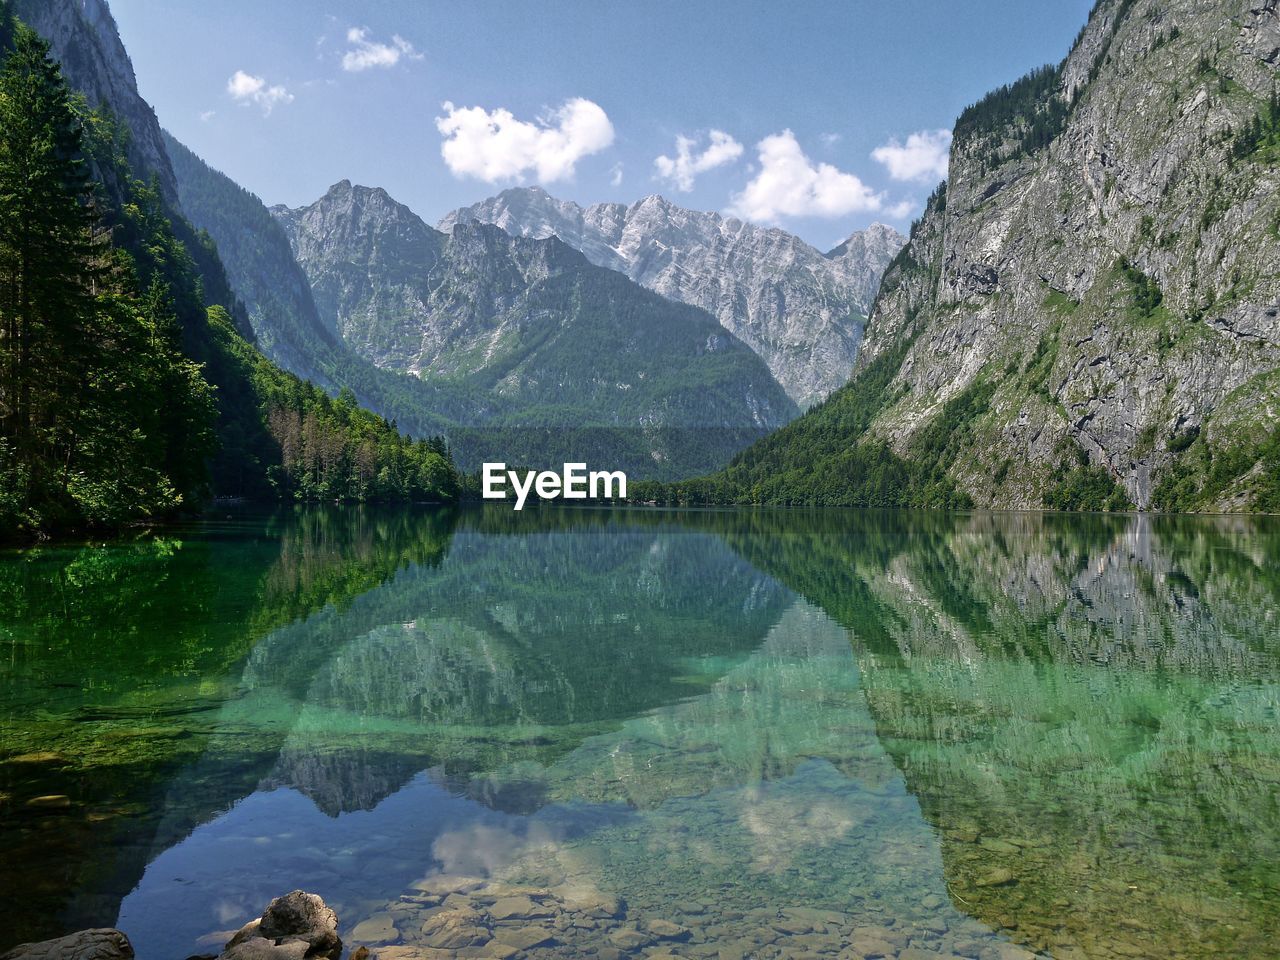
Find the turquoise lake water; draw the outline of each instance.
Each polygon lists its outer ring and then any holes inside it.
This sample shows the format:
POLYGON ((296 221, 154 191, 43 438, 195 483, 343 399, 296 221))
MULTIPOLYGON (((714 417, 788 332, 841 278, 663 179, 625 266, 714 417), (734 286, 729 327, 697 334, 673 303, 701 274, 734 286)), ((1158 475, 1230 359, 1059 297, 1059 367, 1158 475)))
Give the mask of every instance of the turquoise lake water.
POLYGON ((213 952, 272 898, 297 886, 321 894, 339 915, 343 939, 388 960, 443 957, 982 957, 1270 957, 1280 942, 1280 524, 1264 519, 777 511, 529 510, 321 509, 226 515, 131 542, 0 552, 0 946, 108 924, 126 931, 144 960, 213 952))

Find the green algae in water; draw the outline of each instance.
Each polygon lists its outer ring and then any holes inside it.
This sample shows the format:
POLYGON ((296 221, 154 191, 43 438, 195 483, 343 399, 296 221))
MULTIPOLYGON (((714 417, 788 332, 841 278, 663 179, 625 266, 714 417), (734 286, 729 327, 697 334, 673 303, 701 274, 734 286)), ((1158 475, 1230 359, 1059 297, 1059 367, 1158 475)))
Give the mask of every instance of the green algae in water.
POLYGON ((1015 944, 1059 957, 1263 955, 1280 936, 1280 703, 1280 528, 1266 521, 841 512, 463 511, 319 510, 198 525, 163 540, 0 556, 0 634, 8 648, 0 685, 0 852, 24 871, 7 871, 0 945, 118 921, 147 957, 205 951, 286 888, 316 889, 338 910, 345 931, 429 948, 434 888, 449 888, 488 919, 499 895, 534 891, 533 914, 491 924, 559 925, 530 955, 575 956, 599 948, 705 956, 712 948, 749 955, 914 947, 969 956, 1015 956, 1015 944), (67 797, 67 807, 28 803, 47 795, 67 797))

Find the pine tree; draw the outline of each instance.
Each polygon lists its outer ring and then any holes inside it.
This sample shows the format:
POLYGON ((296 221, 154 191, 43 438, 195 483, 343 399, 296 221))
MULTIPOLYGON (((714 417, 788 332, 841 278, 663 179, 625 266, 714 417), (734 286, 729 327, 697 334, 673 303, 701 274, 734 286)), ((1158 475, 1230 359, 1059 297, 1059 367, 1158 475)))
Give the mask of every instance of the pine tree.
POLYGON ((81 153, 79 125, 58 66, 48 58, 48 45, 28 27, 15 23, 11 49, 0 72, 0 432, 17 458, 30 466, 28 497, 53 497, 75 444, 77 395, 94 348, 90 334, 95 318, 95 284, 98 277, 91 184, 81 153))

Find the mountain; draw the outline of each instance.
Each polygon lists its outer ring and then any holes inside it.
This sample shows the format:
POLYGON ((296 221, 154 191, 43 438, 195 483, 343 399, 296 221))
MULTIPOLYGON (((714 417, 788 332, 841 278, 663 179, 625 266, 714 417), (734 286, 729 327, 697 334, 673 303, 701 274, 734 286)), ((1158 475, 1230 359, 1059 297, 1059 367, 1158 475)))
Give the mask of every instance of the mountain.
POLYGON ((170 157, 183 210, 195 226, 207 232, 217 244, 231 284, 244 307, 257 344, 270 359, 293 374, 316 383, 332 394, 348 388, 362 405, 391 420, 413 436, 443 434, 453 422, 451 415, 462 415, 472 407, 473 397, 459 397, 456 390, 379 368, 347 346, 332 325, 321 319, 307 278, 295 259, 287 234, 259 198, 207 164, 166 132, 164 141, 170 157))
POLYGON ((0 1, 0 49, 5 95, 0 101, 0 213, 0 261, 6 280, 0 315, 8 334, 0 343, 0 409, 0 538, 34 538, 162 520, 199 505, 212 494, 270 499, 450 499, 457 493, 457 476, 442 443, 410 442, 383 419, 358 408, 349 396, 334 399, 272 365, 255 346, 252 328, 212 240, 182 216, 176 183, 154 113, 136 90, 133 70, 107 6, 100 0, 48 4, 0 1))
POLYGON ((1280 18, 1275 3, 1101 0, 1063 63, 1035 71, 965 110, 955 125, 948 184, 935 195, 881 284, 852 383, 814 411, 741 456, 729 470, 689 494, 714 499, 842 503, 962 503, 1006 507, 1280 510, 1280 179, 1280 18))
POLYGON ((834 249, 824 255, 827 259, 838 264, 847 277, 867 291, 861 303, 864 314, 869 312, 883 275, 888 266, 906 243, 906 238, 893 228, 881 223, 874 223, 864 230, 855 232, 834 249))
POLYGON ((906 239, 880 223, 852 237, 826 256, 791 234, 708 213, 685 210, 656 195, 632 204, 602 203, 586 207, 554 198, 538 187, 511 189, 478 204, 452 212, 439 223, 443 231, 472 220, 496 225, 512 235, 544 238, 554 236, 583 253, 594 264, 622 272, 651 291, 705 309, 764 358, 776 378, 799 405, 807 407, 847 381, 858 349, 864 317, 875 295, 880 275, 906 239))
POLYGON ((310 207, 273 209, 309 282, 322 321, 356 353, 380 367, 453 389, 456 402, 446 411, 458 427, 475 429, 449 432, 460 457, 469 464, 490 457, 537 465, 583 459, 587 448, 604 458, 621 458, 632 472, 671 477, 718 465, 751 440, 795 417, 797 409, 757 355, 704 311, 652 294, 617 272, 592 265, 582 254, 556 239, 519 238, 486 224, 462 224, 449 235, 434 229, 383 191, 341 182, 310 207), (581 430, 612 431, 612 439, 602 433, 584 447, 581 430))
POLYGON ((196 227, 208 232, 218 246, 227 273, 246 310, 261 349, 283 368, 328 387, 334 384, 317 359, 338 348, 341 339, 321 321, 306 278, 293 257, 288 238, 258 198, 212 168, 168 133, 163 131, 165 149, 171 163, 182 209, 196 227))
POLYGON ((105 0, 9 0, 10 11, 47 40, 69 86, 83 94, 90 107, 107 107, 130 132, 126 153, 129 165, 137 175, 156 178, 163 198, 170 204, 177 205, 177 188, 154 111, 138 92, 133 67, 121 40, 113 17, 105 0))

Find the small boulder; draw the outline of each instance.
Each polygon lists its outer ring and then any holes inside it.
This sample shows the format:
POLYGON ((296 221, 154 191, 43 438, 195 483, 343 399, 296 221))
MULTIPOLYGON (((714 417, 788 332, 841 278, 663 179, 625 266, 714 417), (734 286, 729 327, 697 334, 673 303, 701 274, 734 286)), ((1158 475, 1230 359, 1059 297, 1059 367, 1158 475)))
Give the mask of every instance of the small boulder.
POLYGON ((351 934, 352 939, 358 942, 375 944, 391 942, 400 937, 393 918, 388 912, 381 912, 373 915, 357 924, 351 934))
POLYGON ((654 937, 663 940, 687 940, 690 936, 689 930, 671 921, 659 918, 646 920, 642 925, 643 929, 654 937))
POLYGON ((51 940, 22 944, 0 956, 0 960, 131 960, 135 955, 130 941, 121 931, 110 928, 96 928, 82 931, 51 940))
POLYGON ((262 937, 249 937, 226 949, 218 960, 304 960, 307 956, 307 944, 300 940, 289 941, 278 943, 262 937))
POLYGON ((25 806, 35 810, 65 810, 71 808, 72 802, 67 795, 46 795, 35 797, 27 800, 25 806))
POLYGON ((440 949, 451 950, 481 946, 489 942, 493 935, 483 923, 483 918, 474 910, 446 910, 431 914, 422 924, 421 933, 428 946, 440 949))
POLYGON ((1009 885, 1017 882, 1014 874, 1008 868, 996 868, 975 881, 976 885, 980 887, 993 887, 1009 885))
POLYGON ((552 916, 554 912, 551 908, 534 902, 530 897, 521 895, 499 899, 490 906, 489 913, 496 920, 515 920, 538 919, 552 916))
POLYGON ((337 917, 318 895, 297 890, 271 901, 261 918, 245 925, 229 940, 220 960, 302 960, 306 958, 324 958, 338 960, 342 951, 342 942, 337 933, 337 917))
POLYGON ((530 926, 500 929, 495 932, 495 939, 499 942, 515 948, 520 951, 524 951, 535 948, 555 944, 555 939, 551 931, 541 927, 530 926))

